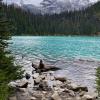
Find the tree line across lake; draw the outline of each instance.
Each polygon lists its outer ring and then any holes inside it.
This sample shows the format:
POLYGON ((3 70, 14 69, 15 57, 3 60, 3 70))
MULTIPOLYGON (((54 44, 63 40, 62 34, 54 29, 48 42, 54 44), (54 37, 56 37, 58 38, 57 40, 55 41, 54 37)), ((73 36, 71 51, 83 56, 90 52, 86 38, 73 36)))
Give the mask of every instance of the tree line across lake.
POLYGON ((10 20, 15 27, 13 34, 14 35, 97 35, 100 31, 100 2, 99 2, 94 5, 85 9, 79 11, 67 12, 63 12, 59 14, 51 14, 53 15, 47 14, 43 14, 45 15, 39 14, 34 14, 28 11, 24 11, 21 7, 16 7, 13 5, 8 6, 2 5, 4 6, 4 10, 6 11, 8 19, 10 20))

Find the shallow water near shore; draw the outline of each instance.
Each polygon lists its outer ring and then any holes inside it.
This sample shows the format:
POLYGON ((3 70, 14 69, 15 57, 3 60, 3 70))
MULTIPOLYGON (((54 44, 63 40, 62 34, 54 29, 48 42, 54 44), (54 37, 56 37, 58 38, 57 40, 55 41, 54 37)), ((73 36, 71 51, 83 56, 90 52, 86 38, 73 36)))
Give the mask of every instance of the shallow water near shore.
POLYGON ((61 68, 61 70, 55 72, 56 75, 60 75, 65 76, 70 79, 71 79, 72 82, 83 85, 88 86, 90 91, 94 91, 95 89, 95 75, 96 69, 99 65, 100 67, 100 37, 85 37, 87 36, 82 37, 80 36, 70 37, 50 36, 15 36, 9 41, 13 43, 14 44, 10 44, 9 47, 15 57, 16 63, 24 66, 23 69, 27 70, 25 71, 31 74, 32 71, 31 64, 33 62, 37 64, 38 64, 40 59, 43 59, 45 64, 51 64, 61 68), (22 58, 23 55, 23 60, 22 58))

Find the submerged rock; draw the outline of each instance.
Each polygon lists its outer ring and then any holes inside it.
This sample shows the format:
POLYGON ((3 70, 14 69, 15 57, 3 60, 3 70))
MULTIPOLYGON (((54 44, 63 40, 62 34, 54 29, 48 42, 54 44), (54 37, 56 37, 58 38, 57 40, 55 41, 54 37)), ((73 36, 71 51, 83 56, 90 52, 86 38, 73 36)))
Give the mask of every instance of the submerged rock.
POLYGON ((44 71, 55 71, 60 70, 60 68, 53 66, 45 66, 44 69, 44 71))

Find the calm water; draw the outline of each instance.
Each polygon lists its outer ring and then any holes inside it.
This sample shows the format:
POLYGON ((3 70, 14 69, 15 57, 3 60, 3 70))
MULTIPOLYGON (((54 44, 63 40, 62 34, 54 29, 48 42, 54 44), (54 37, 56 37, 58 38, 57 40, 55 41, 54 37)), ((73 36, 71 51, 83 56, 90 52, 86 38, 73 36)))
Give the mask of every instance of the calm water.
POLYGON ((31 66, 31 62, 35 62, 35 63, 39 62, 39 59, 42 59, 46 62, 44 63, 54 64, 54 65, 59 67, 62 68, 62 71, 58 71, 54 73, 66 76, 73 81, 79 84, 82 84, 87 86, 91 89, 93 89, 95 85, 95 71, 96 67, 100 65, 100 37, 54 37, 44 36, 46 37, 30 36, 15 36, 17 37, 13 37, 11 41, 9 41, 13 43, 14 44, 10 44, 9 48, 11 49, 16 58, 16 62, 20 64, 24 65, 28 72, 29 70, 30 72, 29 66, 31 66), (24 60, 23 61, 21 57, 22 55, 24 56, 24 60))

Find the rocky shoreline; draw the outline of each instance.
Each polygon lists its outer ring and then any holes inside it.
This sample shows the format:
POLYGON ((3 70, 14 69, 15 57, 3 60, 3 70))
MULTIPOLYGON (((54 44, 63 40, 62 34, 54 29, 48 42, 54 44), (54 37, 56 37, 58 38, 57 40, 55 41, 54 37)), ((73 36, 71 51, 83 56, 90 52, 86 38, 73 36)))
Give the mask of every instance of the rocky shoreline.
MULTIPOLYGON (((71 82, 65 77, 59 76, 55 76, 54 73, 53 68, 52 66, 52 70, 46 70, 45 72, 41 72, 41 73, 34 70, 34 69, 33 67, 32 75, 31 75, 27 73, 25 74, 25 78, 24 78, 21 80, 19 80, 15 82, 12 82, 8 85, 14 88, 15 90, 15 94, 10 97, 9 96, 9 100, 99 100, 98 97, 97 93, 91 94, 89 92, 87 87, 83 86, 77 85, 71 82)), ((56 68, 54 67, 54 69, 58 69, 56 68)))

